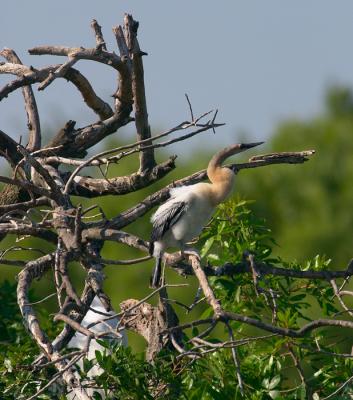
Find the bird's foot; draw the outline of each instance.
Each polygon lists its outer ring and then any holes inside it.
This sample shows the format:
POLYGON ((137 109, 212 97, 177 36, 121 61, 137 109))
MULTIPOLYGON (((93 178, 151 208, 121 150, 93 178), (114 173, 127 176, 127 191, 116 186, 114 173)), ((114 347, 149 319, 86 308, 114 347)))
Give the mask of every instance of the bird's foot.
POLYGON ((196 249, 187 249, 182 252, 182 254, 185 258, 186 255, 186 257, 190 256, 194 256, 199 260, 197 261, 201 261, 201 257, 199 253, 196 249))

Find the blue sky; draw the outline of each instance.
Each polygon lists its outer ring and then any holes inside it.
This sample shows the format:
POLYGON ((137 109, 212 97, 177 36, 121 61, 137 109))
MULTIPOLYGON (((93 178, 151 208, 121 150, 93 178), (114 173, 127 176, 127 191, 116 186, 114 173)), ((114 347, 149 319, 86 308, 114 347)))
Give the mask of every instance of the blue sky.
MULTIPOLYGON (((242 132, 248 133, 252 139, 260 140, 268 138, 277 122, 285 118, 307 118, 320 111, 325 88, 331 83, 341 83, 353 86, 353 2, 346 0, 336 2, 324 0, 298 1, 269 0, 237 1, 181 0, 172 2, 164 0, 136 1, 73 1, 63 0, 56 2, 45 0, 25 1, 13 0, 2 6, 0 17, 0 47, 14 48, 23 62, 37 67, 60 62, 57 57, 28 56, 27 49, 42 44, 58 44, 91 47, 95 44, 89 23, 95 17, 101 25, 110 50, 116 50, 111 28, 122 22, 124 12, 129 12, 140 22, 139 37, 141 48, 149 54, 144 60, 147 95, 151 127, 155 132, 173 126, 189 116, 184 93, 189 93, 196 114, 215 108, 219 108, 219 120, 228 124, 219 130, 216 137, 212 134, 190 140, 190 148, 213 146, 235 142, 242 132)), ((58 128, 68 119, 76 119, 79 127, 95 120, 95 116, 86 109, 77 92, 63 80, 57 80, 43 92, 36 92, 43 125, 58 128)), ((25 120, 21 93, 12 94, 0 103, 0 128, 15 137, 26 133, 25 120)), ((114 72, 107 67, 81 60, 76 66, 91 79, 97 92, 106 99, 114 92, 116 83, 114 72)), ((0 76, 1 85, 8 81, 9 77, 0 76)))

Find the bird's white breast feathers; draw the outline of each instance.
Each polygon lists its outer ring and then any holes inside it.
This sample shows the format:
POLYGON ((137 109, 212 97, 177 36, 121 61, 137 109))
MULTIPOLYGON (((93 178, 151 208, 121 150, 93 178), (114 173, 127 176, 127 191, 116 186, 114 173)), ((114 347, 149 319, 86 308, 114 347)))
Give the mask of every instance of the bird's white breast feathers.
POLYGON ((208 221, 213 213, 214 208, 207 195, 208 184, 202 183, 193 185, 180 187, 171 189, 170 193, 171 197, 167 202, 161 205, 151 219, 152 223, 156 222, 163 214, 167 213, 169 208, 173 207, 177 203, 181 202, 185 203, 185 209, 183 214, 179 220, 174 224, 170 228, 163 238, 163 242, 166 247, 171 246, 177 246, 185 243, 189 241, 200 234, 201 230, 208 221))

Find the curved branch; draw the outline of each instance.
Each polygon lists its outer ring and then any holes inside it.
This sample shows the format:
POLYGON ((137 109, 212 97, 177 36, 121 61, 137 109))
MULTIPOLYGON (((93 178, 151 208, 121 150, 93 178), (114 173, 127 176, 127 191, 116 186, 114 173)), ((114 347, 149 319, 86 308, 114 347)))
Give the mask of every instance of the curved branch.
POLYGON ((152 169, 144 172, 136 172, 130 175, 106 179, 97 179, 89 177, 77 176, 73 179, 74 184, 69 193, 89 198, 93 197, 113 194, 116 195, 122 195, 136 191, 151 185, 165 176, 175 168, 175 157, 171 157, 170 159, 156 166, 152 169))
MULTIPOLYGON (((29 130, 28 143, 26 147, 29 151, 33 151, 38 150, 41 146, 41 135, 40 120, 37 106, 34 94, 31 86, 25 86, 22 90, 23 95, 25 104, 25 108, 27 115, 27 125, 29 130)), ((22 64, 21 60, 17 55, 12 49, 4 48, 0 53, 4 57, 11 63, 22 64)))
POLYGON ((69 68, 63 77, 75 85, 80 92, 86 104, 90 108, 99 116, 101 120, 105 120, 113 115, 113 111, 108 103, 102 100, 95 92, 90 83, 87 79, 81 72, 74 68, 69 68))
POLYGON ((224 322, 234 321, 241 322, 260 329, 283 336, 297 338, 303 338, 307 333, 320 328, 329 326, 353 329, 353 322, 344 320, 318 319, 308 323, 299 329, 284 328, 272 325, 261 321, 257 319, 245 316, 228 311, 224 311, 220 317, 203 319, 194 321, 173 327, 165 331, 182 330, 192 328, 201 325, 214 323, 220 320, 224 322))
MULTIPOLYGON (((0 66, 0 73, 6 73, 18 75, 19 78, 5 85, 0 91, 0 100, 8 96, 12 92, 21 87, 31 84, 43 82, 49 76, 50 72, 59 68, 63 64, 59 64, 45 67, 39 70, 33 69, 23 66, 20 68, 15 64, 5 64, 0 66)), ((113 112, 109 104, 103 101, 95 92, 88 80, 81 72, 74 68, 70 68, 65 71, 62 77, 66 79, 70 82, 75 85, 80 92, 86 104, 90 108, 99 116, 101 120, 106 119, 112 116, 113 112)))
POLYGON ((37 279, 43 276, 46 270, 48 270, 54 260, 54 256, 50 254, 28 263, 24 269, 19 273, 18 278, 17 294, 18 304, 22 315, 28 329, 37 343, 39 347, 44 353, 49 361, 54 361, 56 369, 61 373, 64 380, 69 387, 78 388, 82 394, 82 397, 77 397, 83 399, 88 400, 89 398, 80 384, 80 379, 78 374, 67 368, 67 361, 61 357, 59 353, 53 349, 52 345, 42 330, 35 312, 29 301, 28 294, 33 279, 37 279))
POLYGON ((120 114, 127 110, 131 111, 132 103, 131 72, 129 66, 117 55, 104 50, 103 47, 90 49, 78 48, 73 48, 61 46, 38 46, 29 50, 29 53, 33 55, 52 55, 74 57, 75 61, 82 59, 85 60, 90 60, 102 63, 111 66, 119 72, 119 88, 114 96, 116 99, 116 113, 120 114))

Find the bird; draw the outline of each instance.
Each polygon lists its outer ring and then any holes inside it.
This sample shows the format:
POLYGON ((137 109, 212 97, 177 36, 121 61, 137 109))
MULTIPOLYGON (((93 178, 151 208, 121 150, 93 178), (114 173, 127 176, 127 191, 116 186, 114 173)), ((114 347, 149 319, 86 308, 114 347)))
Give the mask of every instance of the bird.
POLYGON ((257 143, 237 144, 231 145, 217 152, 211 159, 207 168, 207 173, 210 183, 203 182, 191 185, 172 188, 169 193, 170 197, 167 201, 158 208, 151 218, 152 228, 150 240, 149 251, 150 255, 155 258, 155 265, 150 282, 150 287, 155 289, 161 287, 161 268, 163 256, 166 249, 170 247, 180 248, 182 255, 195 254, 199 257, 197 251, 186 248, 186 244, 201 233, 204 226, 208 223, 218 204, 222 203, 230 194, 234 186, 235 175, 237 171, 235 168, 223 167, 222 163, 229 157, 259 145, 264 142, 255 142, 257 143))
MULTIPOLYGON (((107 312, 98 296, 95 296, 88 311, 81 323, 82 326, 86 328, 90 326, 89 330, 95 334, 100 334, 109 330, 109 329, 116 330, 120 320, 116 317, 112 317, 117 314, 113 309, 107 312), (111 319, 101 322, 103 318, 111 316, 111 319), (90 325, 96 322, 96 325, 91 326, 90 325)), ((111 353, 110 349, 104 348, 96 339, 92 339, 89 343, 88 353, 85 357, 89 360, 93 361, 93 364, 87 373, 87 381, 81 382, 84 384, 90 383, 89 380, 102 374, 104 371, 99 365, 96 360, 96 351, 111 353)), ((87 337, 81 333, 77 331, 66 347, 70 348, 76 348, 83 351, 87 345, 87 337)), ((117 344, 126 347, 128 343, 125 331, 121 331, 121 338, 107 334, 104 338, 109 344, 112 347, 117 344)), ((96 393, 100 395, 99 398, 104 399, 106 398, 105 393, 103 388, 94 389, 88 388, 86 390, 87 395, 92 396, 96 393)), ((81 392, 79 388, 73 388, 71 392, 67 394, 66 399, 69 400, 79 400, 81 392)), ((84 364, 81 358, 78 363, 78 367, 82 370, 84 364)))

